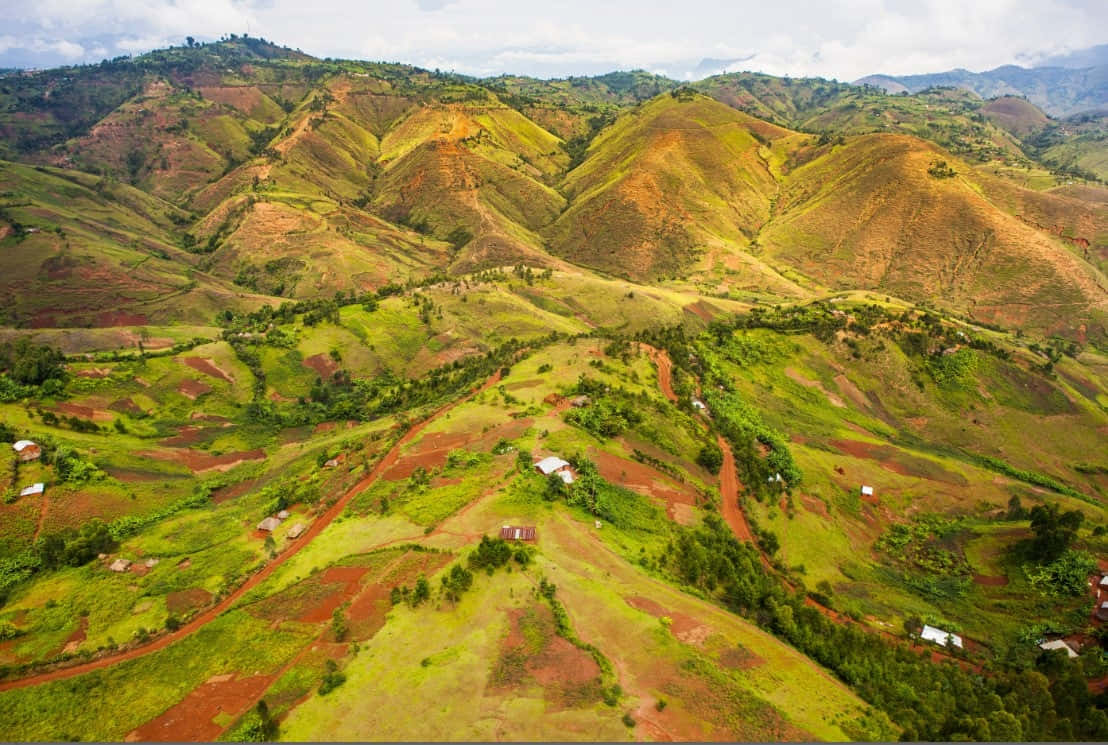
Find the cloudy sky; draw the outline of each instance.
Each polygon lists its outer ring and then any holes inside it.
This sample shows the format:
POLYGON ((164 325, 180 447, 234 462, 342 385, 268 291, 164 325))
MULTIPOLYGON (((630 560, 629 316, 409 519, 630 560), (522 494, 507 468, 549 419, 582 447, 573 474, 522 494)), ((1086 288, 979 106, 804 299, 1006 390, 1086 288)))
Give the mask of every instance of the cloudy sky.
POLYGON ((86 62, 182 43, 186 35, 212 41, 227 33, 248 33, 319 56, 395 61, 483 76, 511 72, 548 77, 642 68, 684 79, 726 70, 755 70, 780 75, 816 75, 849 81, 870 73, 903 74, 941 71, 958 67, 977 71, 1011 63, 1032 65, 1045 57, 1108 42, 1108 0, 681 0, 546 0, 542 2, 487 0, 29 0, 5 0, 4 24, 0 26, 0 67, 37 67, 86 62))

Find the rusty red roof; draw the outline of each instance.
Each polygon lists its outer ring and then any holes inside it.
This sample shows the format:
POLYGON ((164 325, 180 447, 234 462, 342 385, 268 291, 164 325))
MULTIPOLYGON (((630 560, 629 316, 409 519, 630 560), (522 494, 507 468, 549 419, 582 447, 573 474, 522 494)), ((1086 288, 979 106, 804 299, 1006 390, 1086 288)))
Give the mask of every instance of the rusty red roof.
POLYGON ((502 526, 500 533, 500 538, 507 540, 514 540, 531 541, 535 539, 536 529, 534 526, 502 526))

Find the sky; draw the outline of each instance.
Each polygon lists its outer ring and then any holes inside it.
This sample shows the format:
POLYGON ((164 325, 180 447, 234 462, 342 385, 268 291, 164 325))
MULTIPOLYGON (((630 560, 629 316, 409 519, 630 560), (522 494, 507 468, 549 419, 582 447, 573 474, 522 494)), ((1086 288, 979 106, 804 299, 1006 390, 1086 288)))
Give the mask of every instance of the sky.
POLYGON ((816 76, 848 81, 873 73, 898 75, 964 68, 978 72, 1005 64, 1031 66, 1045 58, 1108 42, 1108 0, 693 0, 545 0, 541 2, 490 0, 63 0, 5 0, 4 22, 0 27, 0 67, 43 67, 88 62, 184 43, 186 35, 209 42, 229 33, 247 33, 318 56, 401 62, 479 76, 513 73, 544 77, 598 74, 618 69, 644 69, 679 79, 695 79, 724 71, 753 70, 777 75, 816 76))

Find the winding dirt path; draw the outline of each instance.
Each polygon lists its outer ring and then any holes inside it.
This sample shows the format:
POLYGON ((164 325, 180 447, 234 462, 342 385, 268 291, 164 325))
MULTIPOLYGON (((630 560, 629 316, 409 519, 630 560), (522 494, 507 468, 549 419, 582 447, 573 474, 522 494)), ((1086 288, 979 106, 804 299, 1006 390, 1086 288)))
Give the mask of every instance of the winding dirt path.
POLYGON ((175 631, 164 635, 145 645, 102 657, 91 661, 18 679, 0 682, 0 692, 66 679, 144 656, 160 650, 194 633, 228 610, 247 593, 267 579, 275 571, 319 535, 345 508, 353 498, 368 488, 389 468, 397 461, 401 449, 410 442, 428 425, 455 407, 500 382, 499 370, 483 384, 462 397, 440 408, 427 418, 412 426, 390 449, 365 477, 349 490, 327 510, 315 520, 301 537, 221 601, 175 631))

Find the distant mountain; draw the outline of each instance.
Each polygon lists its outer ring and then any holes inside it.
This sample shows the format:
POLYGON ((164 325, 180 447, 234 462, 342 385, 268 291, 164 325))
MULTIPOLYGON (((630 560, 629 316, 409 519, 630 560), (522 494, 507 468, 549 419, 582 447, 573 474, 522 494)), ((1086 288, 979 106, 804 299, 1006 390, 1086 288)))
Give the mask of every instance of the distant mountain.
POLYGON ((1081 69, 1091 67, 1108 65, 1108 43, 1088 48, 1049 57, 1042 61, 1034 67, 1057 67, 1081 69))
POLYGON ((937 86, 962 88, 973 92, 984 98, 1003 96, 1023 96, 1052 116, 1065 116, 1108 106, 1108 63, 1079 69, 1059 66, 1028 68, 1008 65, 984 72, 976 73, 961 69, 938 73, 902 76, 874 75, 864 77, 854 82, 880 87, 891 93, 906 91, 913 93, 937 86))

